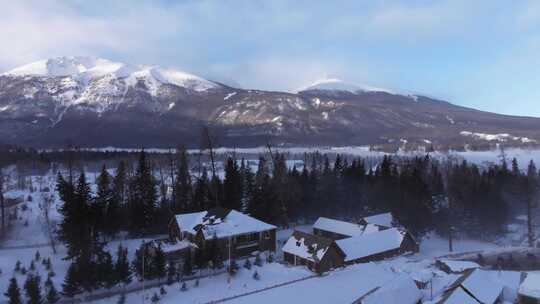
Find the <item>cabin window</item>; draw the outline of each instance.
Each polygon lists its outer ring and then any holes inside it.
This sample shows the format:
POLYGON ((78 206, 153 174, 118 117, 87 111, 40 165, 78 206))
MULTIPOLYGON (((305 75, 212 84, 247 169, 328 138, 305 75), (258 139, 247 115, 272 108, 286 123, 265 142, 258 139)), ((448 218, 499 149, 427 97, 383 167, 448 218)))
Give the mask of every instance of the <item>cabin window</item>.
POLYGON ((270 231, 264 231, 263 234, 264 239, 270 239, 271 237, 270 231))

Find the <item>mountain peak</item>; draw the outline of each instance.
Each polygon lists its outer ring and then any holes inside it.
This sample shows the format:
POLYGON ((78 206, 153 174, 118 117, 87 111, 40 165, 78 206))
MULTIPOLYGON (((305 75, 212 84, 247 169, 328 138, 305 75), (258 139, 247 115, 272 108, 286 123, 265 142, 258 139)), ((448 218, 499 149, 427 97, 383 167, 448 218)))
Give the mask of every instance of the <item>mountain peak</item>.
POLYGON ((149 80, 154 83, 169 84, 192 89, 196 91, 204 91, 208 89, 220 87, 219 85, 211 81, 202 78, 198 76, 175 69, 163 68, 157 66, 137 65, 133 65, 101 58, 78 56, 65 56, 36 61, 13 69, 2 74, 5 76, 14 76, 18 77, 25 76, 50 77, 71 77, 82 82, 86 82, 106 76, 125 79, 130 83, 134 83, 141 79, 149 80))
POLYGON ((312 90, 333 91, 341 91, 353 93, 364 92, 383 92, 391 94, 395 94, 392 90, 365 85, 356 84, 349 82, 336 78, 325 78, 317 81, 310 85, 297 90, 297 92, 308 91, 312 90))

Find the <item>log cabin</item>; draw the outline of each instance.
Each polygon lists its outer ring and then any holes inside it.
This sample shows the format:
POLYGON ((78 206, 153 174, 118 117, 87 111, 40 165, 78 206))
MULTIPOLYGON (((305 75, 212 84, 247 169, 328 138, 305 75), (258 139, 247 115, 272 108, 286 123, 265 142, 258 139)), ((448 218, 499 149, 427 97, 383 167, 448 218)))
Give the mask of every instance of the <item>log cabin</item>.
POLYGON ((218 207, 205 211, 175 215, 169 224, 169 238, 171 243, 182 242, 188 242, 192 243, 200 250, 204 251, 210 248, 217 248, 224 259, 246 256, 258 252, 269 251, 274 252, 276 249, 276 227, 270 224, 261 221, 235 210, 218 207))

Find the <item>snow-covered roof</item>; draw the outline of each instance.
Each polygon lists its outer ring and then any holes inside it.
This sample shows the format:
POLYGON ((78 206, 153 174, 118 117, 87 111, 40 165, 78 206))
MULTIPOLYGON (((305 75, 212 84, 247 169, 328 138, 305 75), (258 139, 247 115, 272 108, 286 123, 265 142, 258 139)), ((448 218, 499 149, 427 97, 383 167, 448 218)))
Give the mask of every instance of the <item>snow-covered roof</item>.
POLYGON ((214 208, 213 210, 184 214, 179 214, 175 216, 178 226, 182 230, 192 234, 196 234, 197 230, 201 229, 206 239, 214 237, 221 238, 243 234, 259 232, 275 229, 276 227, 251 217, 235 210, 229 210, 221 208, 214 208))
MULTIPOLYGON (((366 226, 352 223, 323 217, 319 217, 313 226, 314 229, 318 229, 335 233, 342 235, 351 237, 355 236, 359 236, 363 234, 366 226)), ((373 229, 376 228, 378 232, 378 228, 372 226, 368 228, 367 232, 373 232, 373 229)))
POLYGON ((396 249, 400 247, 405 237, 405 232, 399 230, 394 228, 384 230, 362 235, 361 236, 348 238, 336 241, 337 246, 346 254, 345 262, 346 262, 396 249))
POLYGON ((178 241, 173 243, 169 242, 164 242, 160 243, 161 245, 161 249, 162 249, 164 253, 169 253, 184 250, 191 247, 197 248, 198 247, 194 244, 188 241, 184 240, 180 241, 178 241))
POLYGON ((455 288, 448 291, 446 295, 437 303, 452 304, 475 303, 495 303, 497 299, 501 296, 504 286, 498 281, 493 279, 489 272, 477 269, 473 270, 470 270, 456 281, 451 288, 455 288))
POLYGON ((369 292, 360 299, 362 304, 396 303, 398 298, 400 304, 416 304, 422 297, 422 293, 417 287, 414 281, 407 274, 401 274, 384 285, 369 292))
POLYGON ((283 247, 282 251, 308 260, 317 262, 321 260, 324 256, 334 240, 329 239, 319 236, 310 234, 300 231, 294 231, 291 237, 287 241, 283 247))
POLYGON ((437 261, 441 263, 448 267, 448 268, 450 272, 459 273, 469 269, 479 268, 481 266, 476 263, 468 261, 450 260, 446 259, 442 259, 437 261))
POLYGON ((528 273, 524 280, 520 285, 519 290, 519 294, 526 296, 535 298, 540 299, 540 273, 528 273))
POLYGON ((394 220, 392 215, 389 211, 388 213, 384 213, 373 215, 372 216, 364 217, 365 222, 369 224, 373 224, 386 227, 392 227, 393 225, 394 220))

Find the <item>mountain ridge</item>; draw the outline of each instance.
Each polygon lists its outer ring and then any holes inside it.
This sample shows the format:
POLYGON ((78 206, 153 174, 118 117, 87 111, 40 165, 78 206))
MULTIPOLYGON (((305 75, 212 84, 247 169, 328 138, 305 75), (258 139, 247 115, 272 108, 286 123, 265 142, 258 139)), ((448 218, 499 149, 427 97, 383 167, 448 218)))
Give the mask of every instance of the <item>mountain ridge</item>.
POLYGON ((22 66, 0 75, 0 143, 57 147, 68 141, 84 146, 98 147, 111 145, 164 147, 182 143, 188 146, 196 146, 199 141, 199 128, 210 126, 223 145, 236 146, 254 146, 271 142, 288 145, 393 145, 406 143, 422 145, 488 145, 503 143, 515 145, 536 144, 540 137, 540 119, 502 115, 457 106, 447 102, 422 95, 352 84, 336 79, 324 80, 295 93, 234 88, 183 71, 152 66, 136 66, 93 57, 59 57, 22 66))

